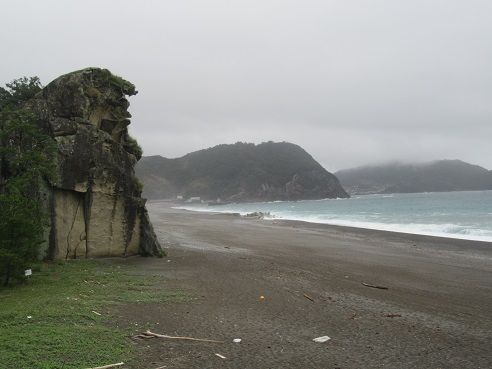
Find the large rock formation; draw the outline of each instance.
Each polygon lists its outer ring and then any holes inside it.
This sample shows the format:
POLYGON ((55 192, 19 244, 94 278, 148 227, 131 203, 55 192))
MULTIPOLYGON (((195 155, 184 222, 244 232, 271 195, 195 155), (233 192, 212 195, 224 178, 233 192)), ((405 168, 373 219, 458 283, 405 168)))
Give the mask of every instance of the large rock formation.
POLYGON ((177 159, 169 159, 158 156, 144 157, 136 167, 137 174, 144 183, 144 194, 150 198, 175 198, 179 194, 186 198, 197 197, 207 200, 215 200, 219 198, 226 202, 237 202, 337 198, 349 197, 335 176, 327 171, 304 150, 297 145, 285 142, 268 142, 257 145, 241 142, 231 145, 219 145, 215 147, 194 152, 177 159))
POLYGON ((141 154, 141 150, 133 139, 129 137, 127 129, 131 116, 127 110, 129 103, 125 96, 133 95, 137 92, 132 84, 112 74, 107 69, 89 68, 61 76, 48 85, 28 103, 28 107, 39 117, 39 123, 56 141, 58 149, 57 160, 57 171, 54 181, 46 185, 46 199, 51 215, 49 231, 49 241, 46 252, 48 258, 56 259, 111 256, 144 255, 158 255, 162 252, 154 233, 145 208, 145 200, 141 198, 141 185, 134 175, 134 167, 141 154))

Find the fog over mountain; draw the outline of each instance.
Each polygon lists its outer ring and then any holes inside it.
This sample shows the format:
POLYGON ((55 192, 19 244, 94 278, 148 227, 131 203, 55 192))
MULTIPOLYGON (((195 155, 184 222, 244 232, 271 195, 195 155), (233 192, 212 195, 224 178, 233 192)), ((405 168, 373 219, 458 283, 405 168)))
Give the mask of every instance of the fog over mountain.
POLYGON ((178 157, 205 147, 240 141, 260 143, 268 140, 297 142, 329 171, 391 160, 416 161, 457 158, 492 169, 492 67, 491 20, 492 2, 484 0, 349 1, 327 0, 217 0, 143 1, 118 0, 74 2, 26 0, 2 3, 2 30, 0 40, 4 51, 0 60, 0 84, 24 75, 39 75, 45 85, 61 73, 90 66, 104 67, 135 83, 140 93, 131 99, 132 133, 140 142, 146 154, 178 157))
POLYGON ((335 173, 345 190, 351 194, 401 193, 432 192, 459 191, 492 190, 492 172, 482 167, 457 160, 441 160, 424 163, 392 163, 341 170, 335 173))

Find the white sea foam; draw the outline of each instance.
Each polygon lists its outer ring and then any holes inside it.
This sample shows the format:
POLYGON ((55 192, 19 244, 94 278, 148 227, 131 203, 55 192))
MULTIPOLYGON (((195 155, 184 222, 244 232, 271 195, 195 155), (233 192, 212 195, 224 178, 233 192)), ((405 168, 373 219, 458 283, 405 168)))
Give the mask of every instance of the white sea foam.
MULTIPOLYGON (((411 234, 415 234, 432 236, 481 241, 492 242, 492 231, 488 230, 470 228, 465 226, 454 224, 436 224, 414 223, 404 224, 360 221, 345 219, 325 219, 319 216, 301 216, 280 214, 270 211, 270 215, 265 217, 265 219, 278 219, 289 220, 349 227, 378 230, 411 234)), ((225 213, 238 213, 243 216, 252 212, 248 210, 238 211, 223 210, 216 208, 212 209, 193 207, 175 207, 179 209, 204 212, 225 213)))
POLYGON ((312 223, 325 224, 377 230, 414 234, 461 239, 481 241, 492 242, 492 231, 477 229, 467 228, 463 226, 452 224, 429 224, 409 223, 410 224, 392 223, 368 222, 339 219, 324 220, 314 217, 277 217, 282 219, 291 220, 304 221, 312 223))
POLYGON ((342 202, 330 200, 317 200, 311 201, 232 204, 217 207, 197 206, 192 205, 177 207, 186 210, 222 213, 238 213, 242 215, 255 212, 270 213, 272 218, 351 227, 415 234, 492 242, 492 191, 485 192, 439 193, 413 194, 396 194, 389 197, 378 195, 359 196, 342 202))

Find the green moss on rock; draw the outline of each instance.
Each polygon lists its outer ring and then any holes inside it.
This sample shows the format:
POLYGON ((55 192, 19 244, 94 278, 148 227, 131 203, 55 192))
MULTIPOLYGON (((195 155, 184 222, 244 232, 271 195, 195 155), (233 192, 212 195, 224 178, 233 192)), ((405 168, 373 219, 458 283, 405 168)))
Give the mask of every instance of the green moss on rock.
POLYGON ((143 153, 136 140, 128 135, 129 116, 127 95, 134 95, 136 90, 134 85, 105 69, 87 68, 61 76, 46 86, 29 104, 30 109, 38 115, 40 124, 48 127, 57 143, 57 170, 56 181, 50 182, 49 207, 52 211, 50 245, 47 254, 54 258, 69 258, 132 255, 138 253, 146 255, 160 255, 160 246, 151 227, 145 207, 145 200, 141 198, 142 185, 135 177, 134 166, 143 153))

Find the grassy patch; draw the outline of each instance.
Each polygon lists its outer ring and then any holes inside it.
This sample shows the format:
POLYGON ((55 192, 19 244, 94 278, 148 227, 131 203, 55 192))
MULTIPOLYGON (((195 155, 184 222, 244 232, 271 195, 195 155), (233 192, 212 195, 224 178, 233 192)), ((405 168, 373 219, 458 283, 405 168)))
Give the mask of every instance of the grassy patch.
POLYGON ((28 284, 0 290, 0 368, 28 368, 51 369, 85 368, 114 362, 127 361, 132 355, 132 349, 127 337, 128 331, 111 327, 105 313, 98 315, 93 312, 105 312, 116 304, 137 303, 153 303, 169 301, 185 301, 188 296, 178 292, 166 292, 157 286, 163 281, 158 277, 138 275, 134 268, 105 261, 75 261, 59 264, 44 264, 28 284))

